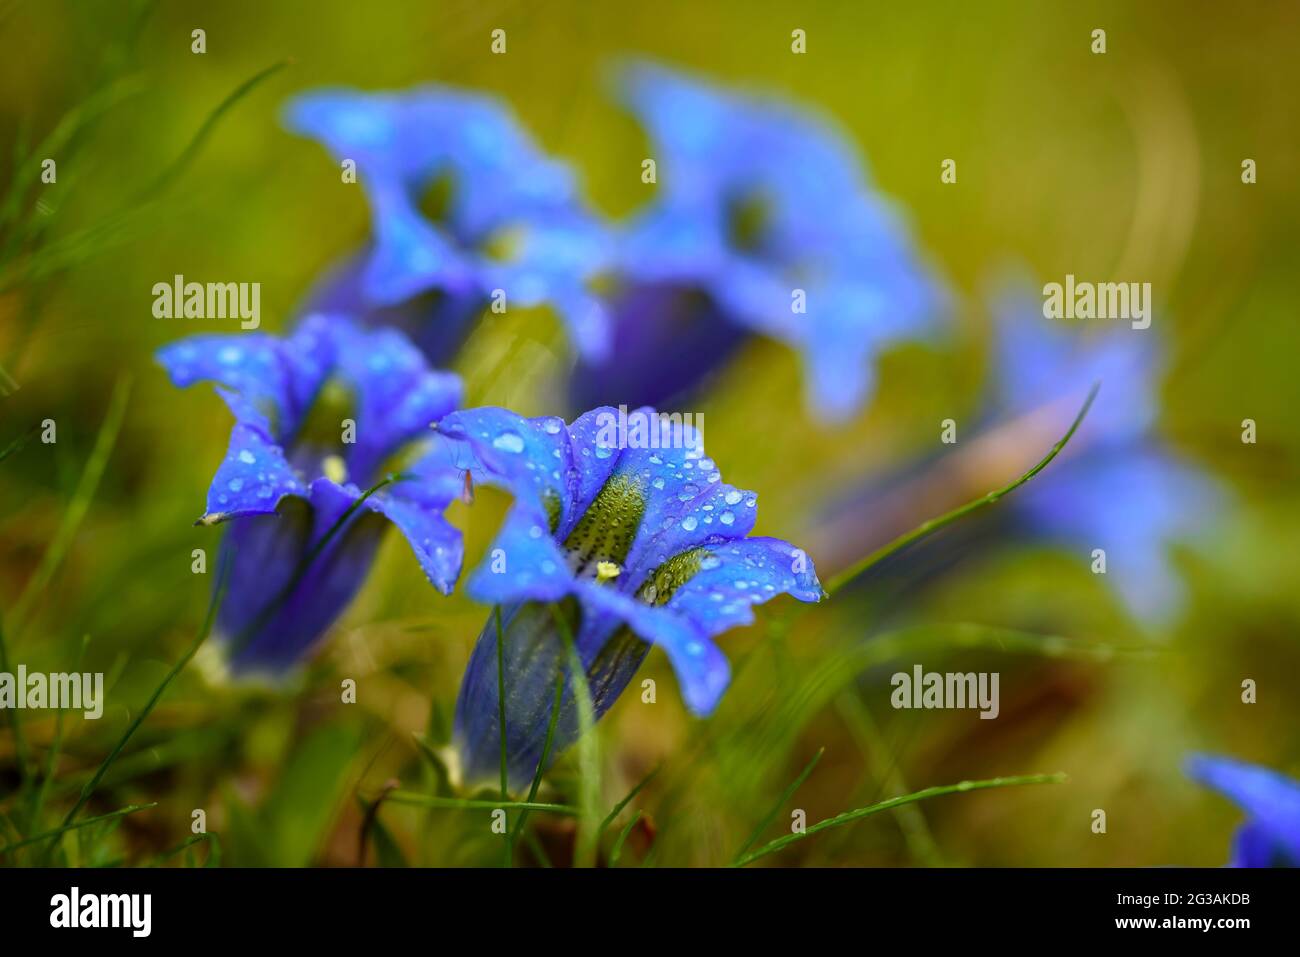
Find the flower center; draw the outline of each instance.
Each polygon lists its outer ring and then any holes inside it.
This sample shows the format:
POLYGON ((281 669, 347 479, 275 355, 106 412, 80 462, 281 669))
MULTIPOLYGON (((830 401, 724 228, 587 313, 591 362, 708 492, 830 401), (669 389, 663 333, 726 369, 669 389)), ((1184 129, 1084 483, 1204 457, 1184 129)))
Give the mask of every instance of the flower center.
POLYGON ((609 581, 614 575, 601 576, 600 565, 606 565, 621 570, 641 523, 645 508, 645 495, 640 483, 633 476, 615 475, 608 480, 564 542, 571 568, 576 576, 590 575, 593 569, 599 581, 609 581))
POLYGON ((324 456, 321 462, 321 469, 325 477, 336 484, 342 485, 348 481, 348 472, 346 463, 342 457, 335 454, 324 456))

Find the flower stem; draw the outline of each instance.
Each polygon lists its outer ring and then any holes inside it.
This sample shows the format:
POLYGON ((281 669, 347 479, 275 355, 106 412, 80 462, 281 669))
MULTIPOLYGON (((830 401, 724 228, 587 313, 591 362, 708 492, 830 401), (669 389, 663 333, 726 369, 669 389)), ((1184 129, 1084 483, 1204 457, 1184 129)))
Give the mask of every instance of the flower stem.
POLYGON ((1055 458, 1070 440, 1088 412, 1100 388, 1100 381, 1091 388, 1086 400, 1066 433, 1039 462, 1011 483, 926 522, 877 549, 832 578, 826 586, 827 595, 833 595, 866 571, 915 542, 981 508, 995 503, 1037 475, 1055 458))

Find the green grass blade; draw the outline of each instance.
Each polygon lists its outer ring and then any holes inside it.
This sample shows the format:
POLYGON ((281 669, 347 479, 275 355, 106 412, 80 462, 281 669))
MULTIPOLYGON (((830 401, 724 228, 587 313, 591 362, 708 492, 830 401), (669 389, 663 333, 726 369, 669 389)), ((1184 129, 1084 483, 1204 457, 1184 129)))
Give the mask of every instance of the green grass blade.
MULTIPOLYGON (((835 702, 837 710, 857 744, 867 770, 878 786, 871 799, 878 798, 884 789, 905 793, 911 790, 904 777, 897 756, 893 753, 864 703, 849 689, 838 694, 835 702)), ((943 855, 935 842, 923 813, 917 803, 897 807, 894 814, 910 853, 924 867, 944 866, 943 855)))
POLYGON ((386 798, 386 803, 391 803, 442 809, 465 810, 524 810, 550 813, 562 816, 578 817, 581 812, 577 806, 541 802, 505 801, 482 799, 470 799, 439 797, 410 791, 397 790, 389 792, 386 798))
POLYGON ((150 867, 158 867, 167 861, 197 844, 211 839, 212 835, 205 833, 200 833, 192 836, 180 844, 156 856, 145 866, 150 867))
POLYGON ((635 826, 642 819, 643 811, 639 808, 620 832, 612 848, 609 863, 611 868, 616 866, 621 857, 626 840, 635 826))
POLYGON ((263 82, 289 65, 291 60, 282 60, 261 70, 236 87, 205 119, 189 143, 172 164, 162 171, 156 179, 141 192, 140 200, 154 199, 180 177, 198 154, 222 117, 234 106, 263 82))
MULTIPOLYGON (((563 675, 557 676, 555 697, 539 762, 530 786, 527 801, 533 803, 539 789, 541 780, 549 758, 562 701, 564 688, 563 675)), ((513 861, 513 848, 517 842, 527 820, 528 812, 524 810, 518 819, 510 841, 510 854, 513 861)))
POLYGON ((523 835, 524 842, 534 856, 540 867, 547 869, 551 869, 553 865, 544 847, 533 832, 525 832, 523 835))
POLYGON ((17 218, 29 187, 38 184, 40 171, 37 164, 42 159, 63 154, 65 146, 100 117, 124 100, 141 92, 145 88, 141 76, 122 79, 103 87, 69 110, 42 141, 20 158, 15 156, 16 168, 11 187, 0 206, 0 227, 4 227, 17 218))
MULTIPOLYGON (((504 637, 499 604, 493 606, 493 617, 496 635, 496 654, 498 693, 498 733, 500 749, 500 795, 503 802, 509 799, 508 778, 508 764, 506 726, 506 697, 504 671, 504 637)), ((504 848, 504 866, 509 867, 513 866, 513 841, 507 832, 504 848)))
POLYGON ((636 796, 661 770, 662 764, 654 768, 635 785, 624 798, 620 800, 602 821, 597 832, 597 844, 603 839, 603 835, 617 817, 623 810, 636 796))
POLYGON ((819 762, 825 751, 824 747, 818 749, 814 756, 797 777, 786 789, 759 823, 745 842, 738 850, 731 863, 736 864, 758 840, 788 801, 809 776, 819 762))
POLYGON ((125 376, 118 379, 110 398, 108 409, 72 499, 56 532, 35 571, 15 603, 11 617, 11 630, 15 635, 20 633, 30 609, 60 566, 90 506, 119 435, 131 389, 131 379, 125 376))
POLYGON ((1095 383, 1079 412, 1067 431, 1038 463, 1009 484, 994 490, 943 515, 927 521, 877 549, 832 578, 826 586, 827 595, 833 595, 847 584, 880 562, 917 541, 981 508, 992 505, 1037 475, 1055 458, 1071 439, 1088 412, 1100 388, 1100 383, 1095 383))
POLYGON ((600 761, 596 736, 594 732, 595 721, 593 701, 583 665, 577 652, 570 625, 557 605, 551 605, 552 613, 567 648, 577 707, 579 728, 580 809, 579 828, 574 861, 575 867, 591 867, 595 865, 597 849, 596 839, 600 809, 600 761))
POLYGON ((56 839, 70 831, 118 818, 157 806, 157 801, 139 805, 132 805, 101 815, 84 819, 74 824, 67 820, 58 827, 49 831, 29 837, 0 849, 0 854, 5 854, 30 845, 50 839, 56 839))
MULTIPOLYGON (((15 750, 15 760, 21 783, 20 791, 25 789, 28 781, 28 750, 18 708, 5 708, 6 714, 11 727, 15 750)), ((3 621, 0 618, 0 671, 8 674, 13 672, 10 663, 3 621)))
POLYGON ((76 802, 67 814, 63 822, 66 827, 85 805, 108 770, 134 734, 150 714, 172 681, 184 668, 197 652, 210 633, 224 591, 228 561, 220 571, 217 585, 210 600, 203 624, 196 639, 177 663, 167 674, 89 781, 84 785, 76 802))
MULTIPOLYGON (((55 777, 57 763, 62 750, 65 730, 65 712, 61 709, 56 713, 55 724, 55 733, 46 757, 45 767, 39 785, 33 793, 31 804, 27 814, 28 827, 34 827, 39 820, 51 785, 55 777)), ((89 636, 84 636, 74 668, 73 673, 80 673, 89 641, 89 636)))
POLYGON ((971 791, 1015 786, 1060 783, 1067 779, 1063 773, 1008 777, 971 781, 963 781, 953 785, 931 787, 906 795, 893 798, 846 812, 819 822, 800 833, 793 833, 774 840, 732 863, 732 867, 742 867, 779 851, 792 844, 826 830, 843 826, 866 817, 904 805, 946 795, 971 791))
POLYGON ((498 693, 498 706, 500 758, 500 793, 503 801, 508 799, 508 762, 506 732, 506 706, 504 668, 504 637, 501 616, 500 604, 492 607, 496 636, 496 654, 498 693))
MULTIPOLYGON (((41 430, 38 424, 15 439, 3 448, 0 452, 0 462, 2 462, 25 447, 41 430)), ((0 367, 0 384, 3 383, 8 374, 0 367)), ((0 390, 0 398, 5 394, 0 390)))

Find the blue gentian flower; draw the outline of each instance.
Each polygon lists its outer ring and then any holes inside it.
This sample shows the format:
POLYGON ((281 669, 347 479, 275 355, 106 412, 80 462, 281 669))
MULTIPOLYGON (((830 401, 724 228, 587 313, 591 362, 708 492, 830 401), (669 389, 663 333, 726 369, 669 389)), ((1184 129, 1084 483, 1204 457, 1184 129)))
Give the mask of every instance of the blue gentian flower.
POLYGON ((751 332, 774 338, 797 349, 803 359, 810 405, 824 420, 842 420, 859 410, 872 394, 874 354, 897 340, 927 333, 935 327, 943 295, 919 260, 900 218, 871 187, 859 158, 845 136, 827 120, 786 102, 728 92, 662 68, 637 64, 622 72, 622 96, 651 136, 658 188, 652 203, 629 223, 621 238, 615 277, 622 287, 613 304, 614 340, 609 362, 588 361, 573 380, 574 401, 583 409, 599 403, 662 405, 690 390, 751 332), (636 361, 643 354, 657 357, 652 367, 636 361))
POLYGON ((383 323, 400 322, 433 363, 443 364, 464 338, 473 319, 489 307, 495 290, 504 290, 507 307, 549 305, 561 315, 580 354, 596 359, 606 354, 608 330, 603 306, 587 284, 605 265, 608 245, 601 225, 583 207, 571 171, 539 150, 504 106, 488 96, 439 86, 428 86, 401 93, 369 93, 345 89, 324 89, 300 95, 289 102, 284 118, 289 129, 320 141, 340 162, 351 160, 371 208, 373 241, 369 249, 336 272, 312 298, 313 307, 370 316, 383 323), (444 186, 445 195, 433 197, 443 208, 424 211, 420 199, 444 186))
POLYGON ((1080 407, 1093 383, 1103 385, 1084 423, 1050 473, 1018 490, 1011 504, 1030 533, 1090 551, 1099 547, 1106 552, 1107 576, 1136 615, 1152 621, 1166 615, 1178 604, 1183 590, 1165 554, 1169 541, 1190 536, 1208 522, 1221 496, 1215 484, 1179 456, 1154 433, 1160 365, 1159 341, 1153 330, 1111 324, 1088 330, 1076 330, 1042 316, 1042 299, 1022 291, 1003 295, 997 306, 993 411, 1001 421, 1053 412, 1058 435, 1080 407))
POLYGON ((1300 866, 1300 782, 1267 768, 1227 758, 1200 755, 1193 758, 1188 764, 1188 772, 1192 778, 1228 797, 1247 813, 1247 819, 1235 836, 1231 865, 1237 867, 1300 866))
POLYGON ((209 488, 204 524, 228 523, 221 564, 229 568, 217 625, 232 673, 281 674, 300 661, 359 590, 387 523, 395 524, 409 542, 426 576, 443 594, 450 591, 458 575, 463 552, 459 535, 441 514, 460 489, 436 447, 409 469, 422 480, 400 479, 363 499, 364 491, 381 480, 392 460, 460 402, 461 386, 457 376, 429 370, 419 352, 396 330, 367 331, 340 317, 312 315, 285 339, 262 334, 198 335, 163 348, 157 356, 176 386, 211 380, 236 417, 227 453, 209 488))
MULTIPOLYGON (((565 687, 553 754, 577 739, 579 725, 564 636, 567 625, 587 677, 597 718, 609 709, 654 644, 663 647, 673 665, 686 704, 696 715, 710 714, 729 681, 729 663, 711 639, 725 630, 753 621, 751 606, 786 592, 805 602, 818 602, 823 593, 810 560, 784 540, 748 536, 756 517, 756 495, 724 483, 691 425, 675 424, 675 443, 638 440, 637 424, 658 422, 652 409, 629 413, 630 430, 618 432, 611 424, 620 414, 611 408, 591 410, 567 426, 560 418, 527 419, 505 409, 483 408, 451 413, 437 426, 449 456, 480 481, 508 490, 515 500, 487 557, 466 582, 470 597, 502 608, 509 776, 515 786, 528 782, 538 766, 559 676, 564 673, 565 687)), ((499 771, 496 623, 490 618, 473 652, 459 695, 455 726, 466 782, 496 779, 499 771)))

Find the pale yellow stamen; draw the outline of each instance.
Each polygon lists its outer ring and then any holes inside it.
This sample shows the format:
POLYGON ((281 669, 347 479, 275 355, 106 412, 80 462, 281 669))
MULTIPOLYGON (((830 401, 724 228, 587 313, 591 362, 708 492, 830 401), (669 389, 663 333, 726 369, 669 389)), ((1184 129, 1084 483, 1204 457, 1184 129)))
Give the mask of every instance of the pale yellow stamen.
POLYGON ((342 457, 335 455, 329 455, 323 459, 321 465, 323 473, 330 481, 340 485, 346 483, 348 476, 346 464, 342 457))
POLYGON ((603 583, 611 580, 617 577, 621 574, 621 568, 618 564, 608 561, 599 561, 596 567, 596 579, 597 583, 603 583))

